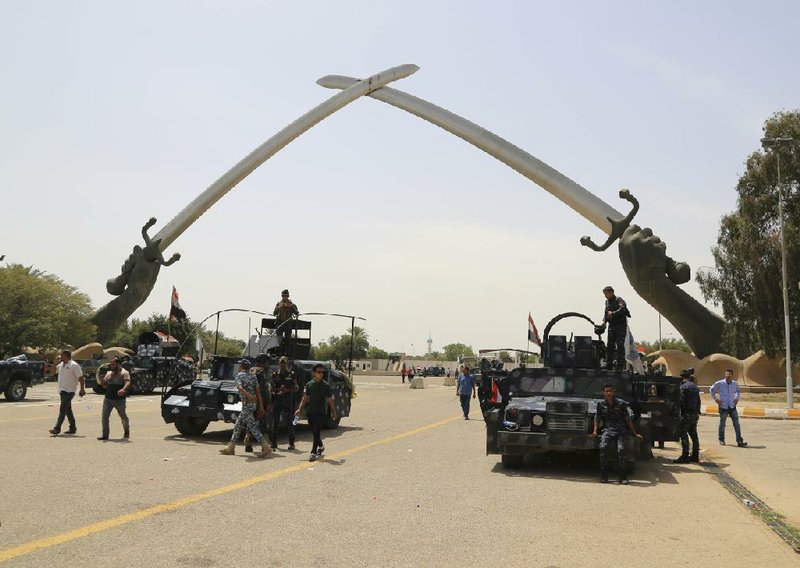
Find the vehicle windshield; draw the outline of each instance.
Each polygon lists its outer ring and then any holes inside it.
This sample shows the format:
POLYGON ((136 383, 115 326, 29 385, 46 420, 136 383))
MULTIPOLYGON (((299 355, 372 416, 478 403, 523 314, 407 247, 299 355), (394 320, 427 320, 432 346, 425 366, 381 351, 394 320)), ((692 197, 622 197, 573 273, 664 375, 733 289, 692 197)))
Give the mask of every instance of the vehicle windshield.
MULTIPOLYGON (((564 395, 591 398, 601 398, 603 386, 609 379, 593 376, 521 376, 514 384, 512 388, 512 394, 518 395, 537 395, 560 394, 564 395)), ((627 393, 630 388, 620 388, 619 384, 616 391, 620 394, 627 393)))

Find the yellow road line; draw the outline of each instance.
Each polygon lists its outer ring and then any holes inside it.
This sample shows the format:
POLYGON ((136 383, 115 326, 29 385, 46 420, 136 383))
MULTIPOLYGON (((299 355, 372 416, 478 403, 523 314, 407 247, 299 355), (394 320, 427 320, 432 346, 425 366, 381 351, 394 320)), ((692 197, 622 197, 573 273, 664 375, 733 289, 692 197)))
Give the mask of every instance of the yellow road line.
MULTIPOLYGON (((242 489, 278 478, 308 468, 308 462, 302 462, 232 484, 187 496, 179 499, 81 527, 55 535, 27 542, 17 546, 0 550, 0 562, 2 562, 40 550, 52 547, 149 517, 183 508, 200 501, 242 489)), ((359 453, 374 447, 396 441, 449 424, 461 417, 452 417, 440 421, 331 455, 325 459, 333 460, 359 453)))

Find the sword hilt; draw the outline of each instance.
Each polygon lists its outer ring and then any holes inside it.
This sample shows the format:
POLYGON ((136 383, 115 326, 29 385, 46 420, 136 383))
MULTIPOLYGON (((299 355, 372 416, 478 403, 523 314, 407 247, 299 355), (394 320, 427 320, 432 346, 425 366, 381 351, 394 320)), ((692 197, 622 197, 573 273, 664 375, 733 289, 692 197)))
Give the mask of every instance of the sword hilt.
MULTIPOLYGON (((595 251, 602 252, 609 248, 616 240, 620 239, 625 231, 629 226, 639 209, 639 202, 631 193, 628 189, 622 189, 619 193, 619 197, 628 201, 632 204, 632 209, 624 218, 618 219, 614 219, 610 217, 606 217, 611 226, 611 230, 607 239, 603 245, 598 245, 588 236, 581 237, 580 242, 583 246, 586 246, 595 251)), ((689 281, 691 277, 691 268, 687 263, 673 260, 671 257, 667 256, 665 260, 665 273, 670 280, 676 284, 683 284, 689 281)))

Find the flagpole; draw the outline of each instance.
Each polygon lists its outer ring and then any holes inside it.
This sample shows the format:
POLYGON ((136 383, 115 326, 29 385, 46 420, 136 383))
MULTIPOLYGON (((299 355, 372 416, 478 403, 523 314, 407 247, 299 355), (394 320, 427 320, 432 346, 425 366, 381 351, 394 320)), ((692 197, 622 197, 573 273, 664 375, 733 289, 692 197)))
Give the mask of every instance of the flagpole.
POLYGON ((169 336, 171 336, 171 323, 172 305, 172 301, 174 294, 175 289, 174 284, 173 286, 170 299, 170 308, 168 312, 167 322, 168 330, 168 334, 167 332, 168 338, 167 338, 169 341, 169 336))

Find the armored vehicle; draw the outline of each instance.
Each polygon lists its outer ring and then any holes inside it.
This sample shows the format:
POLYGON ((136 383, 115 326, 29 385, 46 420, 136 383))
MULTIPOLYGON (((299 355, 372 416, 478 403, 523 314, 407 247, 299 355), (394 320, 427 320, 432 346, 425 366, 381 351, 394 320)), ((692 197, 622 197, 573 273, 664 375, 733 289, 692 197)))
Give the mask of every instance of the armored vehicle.
MULTIPOLYGON (((158 387, 168 386, 173 379, 182 380, 193 379, 195 375, 195 366, 191 362, 178 358, 179 344, 168 337, 165 341, 157 332, 144 332, 138 337, 136 354, 122 361, 122 367, 129 372, 131 379, 131 394, 148 394, 152 392, 158 387)), ((93 377, 87 377, 86 386, 92 388, 95 393, 102 394, 106 391, 99 381, 108 370, 108 361, 98 367, 93 377)))
MULTIPOLYGON (((306 321, 294 320, 292 333, 282 344, 265 341, 267 352, 256 356, 230 357, 213 356, 208 380, 174 380, 170 386, 162 391, 162 417, 166 423, 173 423, 180 433, 189 436, 196 436, 203 433, 211 421, 235 422, 241 411, 242 404, 234 379, 239 370, 239 362, 243 357, 254 363, 256 368, 261 361, 264 365, 266 381, 262 383, 262 392, 269 392, 269 379, 278 369, 278 359, 281 353, 287 353, 290 370, 294 371, 300 390, 311 378, 311 369, 316 364, 322 364, 325 368, 324 380, 330 384, 337 412, 337 419, 326 416, 325 428, 332 429, 337 428, 341 417, 350 416, 352 385, 347 375, 333 368, 329 362, 309 360, 310 338, 297 338, 297 330, 307 330, 310 336, 311 323, 306 321), (303 358, 291 358, 298 354, 303 358)), ((263 432, 271 428, 273 419, 270 408, 259 424, 263 432)), ((262 327, 269 329, 275 322, 270 318, 263 318, 262 327)), ((295 398, 295 406, 299 405, 302 391, 295 398)), ((279 427, 287 426, 281 423, 279 427)))
POLYGON ((27 393, 27 389, 35 385, 44 383, 44 369, 45 363, 42 361, 29 361, 25 355, 19 356, 0 361, 0 392, 3 392, 6 399, 14 402, 23 400, 27 393))
POLYGON ((483 371, 482 382, 495 384, 482 384, 482 391, 499 393, 495 401, 482 400, 487 433, 486 454, 500 454, 504 467, 521 467, 525 456, 540 456, 549 452, 597 452, 598 441, 590 437, 597 405, 602 398, 602 388, 608 383, 615 387, 617 397, 628 402, 633 412, 637 430, 645 437, 642 442, 632 436, 626 438, 626 460, 631 472, 637 458, 646 459, 652 455, 650 447, 652 441, 678 441, 680 432, 680 378, 660 375, 640 375, 624 370, 608 370, 604 368, 606 352, 603 340, 585 336, 549 335, 553 326, 562 319, 572 317, 584 319, 599 330, 592 320, 583 314, 571 312, 555 316, 545 328, 542 347, 544 363, 540 368, 519 367, 510 371, 487 369, 483 371))

